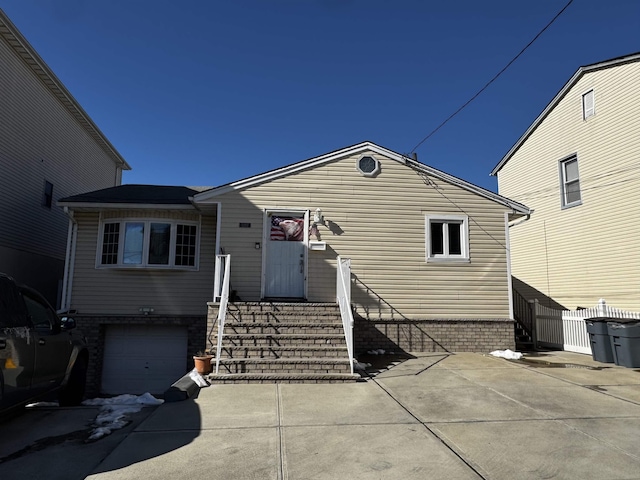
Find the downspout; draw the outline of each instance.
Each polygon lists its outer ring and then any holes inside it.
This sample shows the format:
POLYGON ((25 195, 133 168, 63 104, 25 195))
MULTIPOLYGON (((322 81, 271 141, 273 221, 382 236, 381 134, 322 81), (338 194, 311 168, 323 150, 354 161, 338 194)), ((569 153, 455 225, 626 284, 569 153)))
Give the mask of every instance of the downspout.
POLYGON ((515 319, 514 314, 513 289, 512 281, 511 260, 510 243, 509 218, 509 213, 505 211, 504 215, 505 221, 505 236, 506 244, 507 266, 508 295, 509 303, 509 319, 514 320, 515 319))
POLYGON ((221 202, 217 202, 216 223, 216 230, 215 249, 216 255, 221 253, 221 247, 220 243, 221 239, 221 221, 222 223, 221 213, 222 207, 221 202))
POLYGON ((509 295, 509 311, 510 319, 515 319, 514 314, 513 289, 512 280, 511 255, 510 246, 510 228, 529 220, 534 210, 530 210, 530 212, 523 218, 511 224, 509 222, 509 213, 505 211, 505 238, 506 242, 507 264, 508 289, 509 295))
POLYGON ((63 210, 65 214, 69 217, 69 221, 67 245, 65 261, 61 307, 58 313, 68 312, 70 304, 72 284, 75 261, 77 230, 77 222, 73 216, 73 212, 69 210, 69 208, 65 206, 63 210))

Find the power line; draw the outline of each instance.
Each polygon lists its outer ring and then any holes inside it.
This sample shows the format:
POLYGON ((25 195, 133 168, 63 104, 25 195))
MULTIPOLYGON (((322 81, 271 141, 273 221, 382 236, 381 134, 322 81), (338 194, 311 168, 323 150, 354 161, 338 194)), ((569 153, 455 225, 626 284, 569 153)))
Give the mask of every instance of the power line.
POLYGON ((552 25, 573 2, 573 0, 569 0, 568 2, 538 34, 504 67, 470 99, 466 102, 418 143, 411 151, 410 153, 412 153, 424 143, 428 139, 478 97, 486 89, 510 67, 545 31, 552 25))
MULTIPOLYGON (((615 181, 616 182, 605 183, 584 187, 582 182, 580 188, 580 192, 584 192, 588 191, 595 190, 602 188, 614 186, 638 180, 640 179, 640 176, 631 176, 633 177, 628 177, 623 180, 615 181)), ((554 197, 558 195, 561 187, 556 187, 554 193, 541 195, 530 196, 525 198, 522 196, 515 195, 518 199, 517 201, 524 203, 533 200, 539 200, 554 197)))
MULTIPOLYGON (((625 179, 605 184, 590 185, 592 182, 624 173, 640 169, 640 163, 615 170, 611 170, 600 174, 580 178, 580 185, 582 190, 597 188, 600 186, 608 186, 615 185, 619 183, 624 183, 630 180, 638 178, 639 177, 631 177, 627 176, 625 179)), ((517 197, 522 203, 534 199, 547 198, 556 194, 561 190, 561 186, 558 184, 556 185, 536 190, 512 195, 514 201, 517 197)))
POLYGON ((472 215, 468 214, 464 209, 442 192, 438 186, 431 180, 426 172, 424 172, 414 165, 413 161, 405 157, 406 160, 410 160, 406 164, 411 167, 427 186, 431 187, 446 200, 464 214, 481 230, 501 247, 506 251, 510 250, 501 241, 497 239, 480 224, 475 219, 472 215))

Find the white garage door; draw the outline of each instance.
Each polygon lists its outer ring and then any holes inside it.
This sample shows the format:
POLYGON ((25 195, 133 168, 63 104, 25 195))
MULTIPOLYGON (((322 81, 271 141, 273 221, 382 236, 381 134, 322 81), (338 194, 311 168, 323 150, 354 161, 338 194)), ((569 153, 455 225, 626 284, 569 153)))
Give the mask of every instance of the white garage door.
POLYGON ((147 392, 154 394, 161 394, 174 382, 186 373, 187 341, 187 331, 186 327, 139 325, 112 325, 106 327, 101 392, 108 394, 141 394, 147 392))

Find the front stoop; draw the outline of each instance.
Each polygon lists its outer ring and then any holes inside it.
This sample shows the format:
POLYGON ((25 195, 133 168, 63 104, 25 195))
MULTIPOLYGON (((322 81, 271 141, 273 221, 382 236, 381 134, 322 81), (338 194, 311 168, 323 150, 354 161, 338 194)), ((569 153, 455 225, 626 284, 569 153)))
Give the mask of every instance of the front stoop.
MULTIPOLYGON (((337 304, 309 303, 243 302, 229 304, 225 326, 218 374, 212 373, 206 377, 211 383, 332 383, 353 382, 361 379, 360 375, 350 373, 349 358, 339 310, 337 304)), ((217 332, 210 338, 214 346, 217 342, 217 332)))

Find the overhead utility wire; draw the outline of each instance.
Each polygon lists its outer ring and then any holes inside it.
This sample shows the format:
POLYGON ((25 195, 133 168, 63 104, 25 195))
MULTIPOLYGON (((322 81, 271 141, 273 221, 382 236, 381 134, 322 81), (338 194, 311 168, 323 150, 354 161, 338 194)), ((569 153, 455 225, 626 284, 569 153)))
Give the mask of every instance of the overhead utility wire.
POLYGON ((573 0, 569 0, 567 4, 563 7, 547 25, 501 70, 487 83, 470 99, 459 108, 425 137, 409 152, 412 153, 441 128, 459 113, 472 102, 498 78, 535 42, 562 14, 573 2, 573 0))

